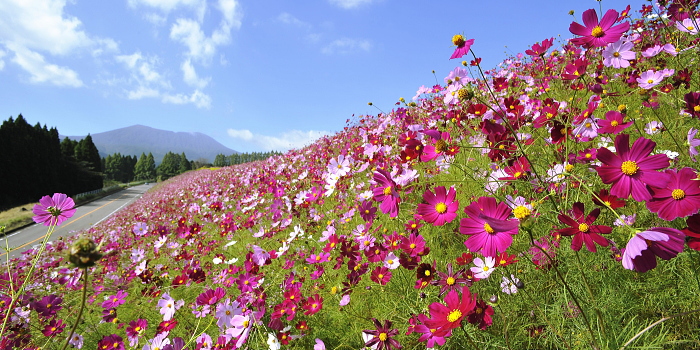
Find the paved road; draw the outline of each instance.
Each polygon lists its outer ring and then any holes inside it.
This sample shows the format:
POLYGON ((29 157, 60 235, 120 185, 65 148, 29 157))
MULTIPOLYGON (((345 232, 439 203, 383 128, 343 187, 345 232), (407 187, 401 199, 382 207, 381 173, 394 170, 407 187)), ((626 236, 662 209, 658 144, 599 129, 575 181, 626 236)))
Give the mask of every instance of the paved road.
MULTIPOLYGON (((129 204, 136 200, 153 185, 150 184, 131 187, 103 198, 78 207, 74 215, 55 229, 51 236, 50 240, 54 240, 62 236, 69 236, 99 223, 129 204)), ((39 244, 47 233, 48 227, 38 224, 34 224, 0 238, 0 261, 4 261, 6 258, 5 248, 9 245, 10 249, 10 258, 18 257, 22 251, 29 249, 32 245, 39 244)))

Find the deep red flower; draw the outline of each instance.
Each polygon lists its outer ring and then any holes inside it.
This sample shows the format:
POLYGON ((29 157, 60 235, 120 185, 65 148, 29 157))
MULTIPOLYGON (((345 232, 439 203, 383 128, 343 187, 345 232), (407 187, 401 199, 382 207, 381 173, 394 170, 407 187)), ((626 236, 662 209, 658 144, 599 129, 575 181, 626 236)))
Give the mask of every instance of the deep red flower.
POLYGON ((563 236, 573 236, 571 248, 576 251, 579 251, 584 243, 589 251, 596 252, 596 248, 595 243, 602 246, 607 247, 610 243, 603 237, 599 234, 607 234, 612 232, 612 227, 601 225, 591 225, 597 218, 600 213, 600 208, 596 208, 585 217, 584 204, 580 202, 575 202, 572 210, 573 218, 563 214, 559 214, 558 218, 562 223, 571 226, 556 231, 563 236))
POLYGON ((687 227, 681 231, 686 235, 690 238, 687 243, 689 248, 700 251, 700 213, 688 217, 686 221, 687 227))
POLYGON ((636 201, 645 201, 652 198, 648 185, 664 189, 670 180, 670 175, 655 171, 668 167, 670 163, 667 155, 663 154, 650 155, 656 143, 640 136, 629 149, 629 134, 618 134, 614 142, 617 155, 604 147, 598 149, 597 157, 604 165, 595 168, 604 183, 611 184, 610 194, 626 199, 631 194, 636 201))
POLYGON ((583 46, 586 48, 607 46, 607 44, 617 42, 630 27, 629 23, 626 22, 613 26, 618 18, 618 12, 612 9, 608 10, 599 23, 597 14, 594 9, 590 9, 583 12, 582 18, 584 25, 574 22, 570 24, 569 32, 582 37, 571 39, 571 43, 583 46))
POLYGON ((375 318, 371 318, 376 328, 373 330, 365 330, 362 332, 373 336, 370 340, 365 343, 365 347, 374 348, 378 350, 384 350, 399 349, 403 347, 392 337, 398 335, 398 329, 391 329, 392 322, 388 320, 385 320, 383 325, 375 318))
POLYGON ((697 118, 700 118, 700 92, 690 92, 684 95, 684 99, 686 103, 686 108, 684 111, 688 113, 697 118))
POLYGON ((605 207, 609 207, 613 209, 624 207, 626 205, 626 201, 616 196, 610 195, 607 189, 601 189, 597 195, 592 198, 594 204, 605 207))

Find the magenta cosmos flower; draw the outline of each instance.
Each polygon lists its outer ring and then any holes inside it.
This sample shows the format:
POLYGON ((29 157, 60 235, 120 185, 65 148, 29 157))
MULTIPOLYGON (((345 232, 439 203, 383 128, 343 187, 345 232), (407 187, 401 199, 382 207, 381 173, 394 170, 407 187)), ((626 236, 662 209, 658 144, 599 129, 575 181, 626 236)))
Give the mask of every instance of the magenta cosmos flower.
POLYGON ((454 291, 449 291, 444 300, 445 304, 435 302, 430 305, 429 308, 431 318, 424 321, 424 324, 431 329, 436 329, 432 333, 437 336, 446 336, 451 330, 460 326, 462 320, 474 311, 476 304, 476 298, 472 296, 469 288, 465 286, 462 290, 461 300, 458 292, 454 291))
POLYGON ((459 35, 454 35, 452 39, 452 43, 457 47, 452 55, 450 59, 460 58, 468 54, 471 46, 474 42, 474 39, 466 40, 463 36, 458 34, 459 35))
POLYGON ((587 249, 592 252, 596 252, 596 248, 595 243, 604 247, 608 246, 608 241, 599 234, 607 234, 612 232, 612 227, 601 225, 591 225, 596 220, 600 213, 600 208, 596 208, 586 216, 584 209, 584 204, 580 202, 575 202, 572 211, 573 218, 563 214, 559 214, 558 218, 561 223, 570 226, 556 231, 563 236, 573 236, 572 242, 571 246, 572 250, 579 251, 585 243, 587 249))
POLYGON ((481 251, 481 254, 487 257, 495 257, 498 253, 506 251, 508 247, 512 244, 512 236, 518 233, 519 220, 515 219, 508 219, 512 211, 506 203, 497 203, 495 198, 487 197, 480 197, 477 201, 472 203, 464 209, 465 213, 470 217, 461 219, 460 224, 460 233, 467 235, 471 235, 465 242, 466 247, 473 252, 481 251))
POLYGON ((656 256, 668 261, 683 250, 685 236, 683 232, 672 228, 661 228, 657 227, 638 233, 628 241, 621 260, 624 268, 641 272, 645 272, 657 267, 656 256))
POLYGON ((669 169, 664 172, 670 176, 670 183, 664 188, 651 187, 652 193, 652 199, 646 203, 647 208, 652 212, 657 213, 661 219, 670 221, 680 217, 686 217, 696 213, 700 210, 700 181, 694 180, 696 176, 694 169, 687 167, 678 171, 669 169))
POLYGON ((33 207, 33 212, 35 215, 32 219, 37 223, 42 223, 46 226, 60 225, 63 222, 74 215, 76 209, 74 208, 75 204, 73 199, 62 193, 56 193, 51 197, 45 196, 40 199, 40 202, 33 207))
POLYGON ((639 137, 629 149, 629 134, 618 134, 614 142, 617 155, 606 148, 602 147, 598 149, 597 157, 604 165, 598 166, 596 170, 604 183, 611 184, 610 194, 625 199, 631 194, 636 201, 645 201, 652 198, 648 185, 661 188, 665 188, 670 180, 670 175, 656 171, 669 166, 669 158, 664 154, 650 155, 656 143, 648 139, 639 137))
POLYGON ((459 202, 455 200, 456 192, 452 186, 448 192, 443 185, 435 188, 435 195, 432 191, 428 190, 423 194, 423 198, 427 204, 425 203, 418 204, 417 212, 426 222, 431 223, 436 226, 441 226, 454 220, 457 216, 456 212, 459 206, 459 202))
POLYGON ((390 174, 384 170, 378 169, 374 174, 373 180, 378 186, 372 189, 375 201, 381 202, 380 209, 384 214, 389 214, 391 218, 398 216, 398 206, 401 200, 400 196, 396 190, 396 184, 392 179, 390 174))
POLYGON ((582 18, 584 25, 574 22, 570 23, 570 32, 581 37, 570 40, 573 44, 583 46, 587 48, 596 47, 603 47, 610 43, 617 42, 625 32, 629 29, 630 25, 626 22, 613 26, 618 18, 618 12, 612 9, 608 10, 599 23, 597 14, 594 9, 589 9, 583 13, 582 18))
POLYGON ((605 115, 605 119, 600 119, 597 121, 599 126, 598 132, 602 134, 608 133, 613 134, 618 134, 625 129, 633 124, 633 122, 624 123, 623 116, 619 111, 610 110, 605 115))

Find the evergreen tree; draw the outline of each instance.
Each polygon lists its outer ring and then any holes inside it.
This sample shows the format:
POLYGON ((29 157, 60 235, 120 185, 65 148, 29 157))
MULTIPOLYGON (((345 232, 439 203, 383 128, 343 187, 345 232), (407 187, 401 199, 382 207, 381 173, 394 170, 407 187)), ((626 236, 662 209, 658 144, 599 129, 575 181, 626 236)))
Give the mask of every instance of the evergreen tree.
POLYGON ((175 176, 179 174, 180 162, 180 155, 171 152, 167 152, 164 156, 160 164, 156 169, 157 175, 160 180, 165 180, 175 176))
POLYGON ((179 159, 178 174, 183 173, 192 169, 191 165, 184 152, 179 156, 179 159))
POLYGON ((85 138, 78 142, 78 144, 75 149, 75 158, 80 162, 84 162, 87 168, 97 172, 101 172, 101 158, 97 149, 93 142, 90 133, 85 138))
POLYGON ((151 152, 148 153, 144 167, 144 171, 145 179, 153 179, 155 180, 157 176, 156 167, 155 163, 154 158, 151 152))
POLYGON ((229 165, 226 156, 223 154, 217 154, 214 161, 213 166, 218 167, 223 167, 229 165))

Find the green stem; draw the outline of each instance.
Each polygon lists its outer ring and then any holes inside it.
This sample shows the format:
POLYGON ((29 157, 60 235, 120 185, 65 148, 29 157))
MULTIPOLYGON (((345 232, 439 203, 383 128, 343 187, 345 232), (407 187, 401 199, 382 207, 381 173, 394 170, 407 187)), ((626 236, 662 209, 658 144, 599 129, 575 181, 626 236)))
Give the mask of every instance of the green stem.
MULTIPOLYGON (((45 235, 39 250, 36 255, 24 280, 18 291, 14 294, 14 289, 12 286, 13 295, 1 328, 0 329, 0 339, 4 334, 5 330, 15 304, 20 297, 29 279, 32 275, 41 255, 44 251, 50 237, 55 229, 56 225, 55 224, 50 226, 46 234, 45 235)), ((7 255, 9 260, 9 249, 7 255)), ((8 274, 11 276, 11 273, 8 274)), ((9 270, 9 263, 8 268, 9 270)))
POLYGON ((577 260, 579 269, 581 273, 584 284, 585 285, 590 297, 593 304, 594 311, 595 311, 597 316, 600 329, 604 337, 606 336, 605 327, 603 321, 602 315, 600 311, 595 303, 595 298, 589 283, 588 283, 586 275, 583 269, 583 264, 580 258, 579 252, 577 250, 575 253, 577 260))
POLYGON ((68 337, 65 341, 63 346, 60 350, 65 350, 67 347, 76 330, 79 323, 86 303, 88 283, 88 268, 84 268, 83 271, 84 283, 83 287, 82 298, 80 308, 74 324, 70 332, 68 337))
POLYGON ((697 309, 693 310, 665 317, 653 323, 638 333, 623 345, 620 349, 622 350, 624 349, 642 335, 649 330, 659 324, 666 321, 679 316, 683 316, 686 315, 700 311, 700 309, 697 309))
POLYGON ((464 325, 460 323, 460 326, 464 333, 467 339, 470 344, 474 349, 479 350, 479 348, 468 333, 464 327, 464 325))

